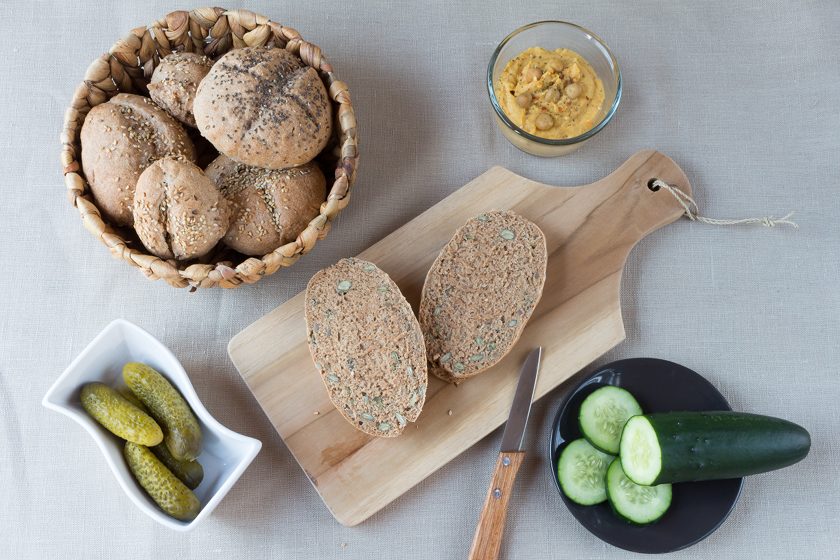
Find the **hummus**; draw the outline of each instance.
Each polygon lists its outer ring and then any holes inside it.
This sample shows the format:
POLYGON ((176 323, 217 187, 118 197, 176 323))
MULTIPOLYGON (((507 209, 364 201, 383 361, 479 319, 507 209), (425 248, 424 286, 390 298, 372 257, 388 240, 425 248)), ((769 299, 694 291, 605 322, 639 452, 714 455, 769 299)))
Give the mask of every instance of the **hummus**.
POLYGON ((579 136, 594 127, 603 117, 602 108, 605 96, 602 82, 588 62, 576 52, 568 49, 547 50, 540 47, 533 47, 524 51, 508 62, 500 77, 496 92, 500 106, 509 119, 521 129, 536 136, 549 139, 561 139, 579 136))

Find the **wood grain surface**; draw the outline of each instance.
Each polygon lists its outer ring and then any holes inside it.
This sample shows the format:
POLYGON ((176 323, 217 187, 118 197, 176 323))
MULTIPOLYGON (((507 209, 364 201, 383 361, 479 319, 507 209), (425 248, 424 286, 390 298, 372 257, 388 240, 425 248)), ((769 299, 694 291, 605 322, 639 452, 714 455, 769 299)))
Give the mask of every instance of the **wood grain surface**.
POLYGON ((647 185, 653 177, 665 180, 691 194, 690 184, 681 169, 664 154, 650 150, 636 153, 608 177, 581 187, 553 187, 532 181, 495 166, 359 255, 373 262, 390 275, 416 310, 425 275, 438 253, 457 228, 472 216, 494 209, 512 209, 536 223, 545 232, 549 254, 547 279, 542 298, 515 348, 493 368, 457 386, 430 377, 425 406, 417 422, 396 439, 373 438, 358 431, 333 408, 307 348, 302 292, 235 335, 229 345, 230 357, 250 389, 336 519, 346 526, 359 524, 502 424, 507 418, 522 361, 533 347, 543 346, 543 359, 534 399, 538 399, 624 339, 619 295, 622 269, 633 246, 647 234, 679 218, 684 211, 670 193, 650 190, 647 185))

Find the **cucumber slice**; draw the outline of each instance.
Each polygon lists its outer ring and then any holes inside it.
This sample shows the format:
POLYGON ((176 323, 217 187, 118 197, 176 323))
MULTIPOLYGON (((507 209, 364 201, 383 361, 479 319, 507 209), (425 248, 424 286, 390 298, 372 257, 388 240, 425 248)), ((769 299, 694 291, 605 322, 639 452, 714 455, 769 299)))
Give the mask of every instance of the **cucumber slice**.
POLYGON ((636 484, 628 478, 622 468, 621 459, 617 458, 609 466, 606 476, 606 489, 609 502, 615 512, 618 516, 631 523, 641 525, 646 525, 658 521, 669 509, 672 499, 672 484, 663 484, 655 486, 644 486, 636 484))
POLYGON ((624 389, 613 386, 605 386, 598 389, 586 397, 580 408, 579 415, 579 423, 581 431, 586 439, 600 451, 614 455, 619 455, 619 444, 623 427, 629 418, 644 413, 633 395, 624 389))
POLYGON ((628 477, 636 483, 647 485, 693 481, 736 478, 782 468, 793 464, 807 456, 810 448, 810 436, 804 428, 782 419, 738 412, 719 411, 715 412, 681 412, 659 413, 633 417, 626 424, 621 438, 620 451, 623 467, 628 477))
POLYGON ((558 479, 565 495, 572 501, 581 505, 593 505, 603 502, 607 499, 605 484, 605 475, 608 467, 613 457, 602 452, 592 446, 585 439, 581 438, 568 443, 561 453, 557 467, 558 479))
POLYGON ((648 418, 639 415, 627 422, 622 433, 620 447, 620 454, 624 460, 623 469, 626 474, 629 470, 629 478, 637 483, 649 485, 656 481, 662 469, 662 455, 657 435, 648 418))

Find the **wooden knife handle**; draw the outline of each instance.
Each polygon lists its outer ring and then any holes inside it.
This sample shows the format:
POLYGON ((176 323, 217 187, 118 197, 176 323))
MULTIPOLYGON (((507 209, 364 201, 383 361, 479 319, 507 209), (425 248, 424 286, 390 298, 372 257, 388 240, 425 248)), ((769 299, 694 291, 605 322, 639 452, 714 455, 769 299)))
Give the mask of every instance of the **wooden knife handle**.
POLYGON ((492 479, 478 523, 468 559, 473 560, 494 560, 498 558, 506 519, 508 504, 517 474, 525 456, 525 452, 500 452, 492 479))

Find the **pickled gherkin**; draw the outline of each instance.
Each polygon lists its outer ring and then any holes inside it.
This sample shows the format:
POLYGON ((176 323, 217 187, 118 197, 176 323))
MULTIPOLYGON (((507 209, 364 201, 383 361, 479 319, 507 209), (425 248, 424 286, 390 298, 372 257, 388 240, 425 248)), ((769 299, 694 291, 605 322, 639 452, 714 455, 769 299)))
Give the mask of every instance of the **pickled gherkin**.
POLYGON ((186 401, 165 377, 151 367, 141 363, 133 362, 126 364, 123 369, 123 379, 131 390, 148 409, 150 413, 164 428, 164 442, 174 458, 187 461, 196 459, 201 451, 202 436, 199 424, 186 401))
POLYGON ((124 449, 124 455, 130 470, 138 482, 159 507, 170 516, 183 521, 190 521, 196 517, 201 507, 200 502, 193 492, 171 472, 164 465, 147 447, 127 442, 124 449))
POLYGON ((161 428, 151 416, 133 404, 117 391, 109 386, 102 383, 95 382, 84 385, 81 391, 81 403, 86 412, 101 425, 117 436, 131 442, 143 445, 152 446, 162 443, 164 436, 161 428))
POLYGON ((144 412, 148 414, 148 410, 132 391, 126 385, 122 385, 117 388, 118 392, 127 400, 144 412))
POLYGON ((194 489, 199 486, 203 478, 204 474, 203 468, 197 460, 187 461, 179 460, 172 456, 165 444, 162 443, 151 448, 152 451, 161 462, 178 478, 190 489, 194 489))

